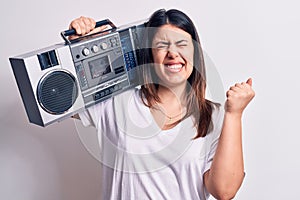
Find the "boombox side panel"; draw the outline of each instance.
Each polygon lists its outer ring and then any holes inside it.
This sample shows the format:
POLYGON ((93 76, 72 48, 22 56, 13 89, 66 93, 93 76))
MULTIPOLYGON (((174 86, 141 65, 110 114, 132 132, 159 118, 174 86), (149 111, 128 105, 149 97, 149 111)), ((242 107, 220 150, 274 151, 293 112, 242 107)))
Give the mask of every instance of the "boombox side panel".
POLYGON ((35 99, 34 92, 32 89, 29 77, 26 69, 25 64, 23 59, 15 58, 9 58, 13 71, 19 90, 26 112, 30 122, 42 126, 44 126, 43 120, 42 120, 37 103, 35 99))

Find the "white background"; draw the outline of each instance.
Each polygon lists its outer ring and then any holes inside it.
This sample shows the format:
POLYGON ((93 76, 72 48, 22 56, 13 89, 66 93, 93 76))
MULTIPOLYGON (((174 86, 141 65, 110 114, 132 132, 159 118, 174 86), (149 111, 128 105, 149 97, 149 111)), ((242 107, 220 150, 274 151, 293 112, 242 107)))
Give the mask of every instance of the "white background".
POLYGON ((300 171, 300 163, 299 159, 300 145, 299 117, 300 87, 298 80, 300 64, 300 21, 299 4, 297 0, 254 0, 250 1, 240 0, 215 1, 163 0, 142 1, 138 0, 120 1, 87 0, 83 1, 63 1, 59 0, 43 1, 31 0, 23 1, 11 0, 1 2, 0 11, 1 32, 0 39, 1 52, 0 57, 0 132, 0 199, 11 200, 61 200, 94 200, 99 199, 99 170, 99 164, 93 156, 88 153, 78 136, 74 123, 71 119, 43 128, 29 124, 8 59, 9 57, 62 42, 59 32, 67 29, 70 21, 80 15, 91 16, 98 20, 109 17, 117 26, 149 17, 152 12, 159 8, 177 8, 187 13, 193 20, 198 28, 204 49, 213 61, 221 77, 225 89, 236 82, 241 82, 252 76, 256 96, 245 112, 243 120, 244 124, 244 147, 246 178, 235 199, 248 200, 265 200, 300 199, 299 185, 300 171))

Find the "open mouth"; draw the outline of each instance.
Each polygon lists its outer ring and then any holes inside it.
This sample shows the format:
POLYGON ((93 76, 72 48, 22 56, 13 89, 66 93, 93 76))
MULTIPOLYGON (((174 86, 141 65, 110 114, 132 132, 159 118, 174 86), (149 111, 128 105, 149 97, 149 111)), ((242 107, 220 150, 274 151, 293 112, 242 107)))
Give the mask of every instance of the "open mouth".
POLYGON ((168 71, 173 72, 177 72, 181 71, 181 69, 185 66, 182 64, 171 64, 169 65, 165 65, 165 67, 166 67, 168 71))

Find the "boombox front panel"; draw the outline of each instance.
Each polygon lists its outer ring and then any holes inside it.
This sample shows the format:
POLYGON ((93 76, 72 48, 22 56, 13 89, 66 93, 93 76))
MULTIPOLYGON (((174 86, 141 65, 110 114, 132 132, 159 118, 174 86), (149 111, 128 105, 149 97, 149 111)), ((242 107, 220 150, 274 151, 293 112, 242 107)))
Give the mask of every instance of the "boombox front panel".
POLYGON ((132 26, 121 29, 114 29, 107 32, 80 38, 75 41, 58 44, 11 58, 10 60, 27 115, 30 122, 42 126, 46 126, 55 122, 61 121, 95 104, 105 100, 128 89, 138 86, 140 82, 140 72, 138 69, 138 60, 135 53, 138 49, 137 40, 143 32, 136 32, 136 27, 143 27, 144 23, 137 26, 132 26))

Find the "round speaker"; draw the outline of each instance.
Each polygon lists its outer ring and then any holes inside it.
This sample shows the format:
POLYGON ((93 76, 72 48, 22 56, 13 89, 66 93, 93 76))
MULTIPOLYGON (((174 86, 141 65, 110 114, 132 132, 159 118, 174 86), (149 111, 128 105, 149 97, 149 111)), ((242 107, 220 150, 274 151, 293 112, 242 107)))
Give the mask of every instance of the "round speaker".
POLYGON ((75 78, 72 74, 68 72, 63 70, 57 71, 52 71, 44 75, 40 80, 37 89, 37 96, 40 106, 47 112, 53 114, 61 114, 67 111, 71 108, 75 101, 78 95, 78 89, 75 78))

